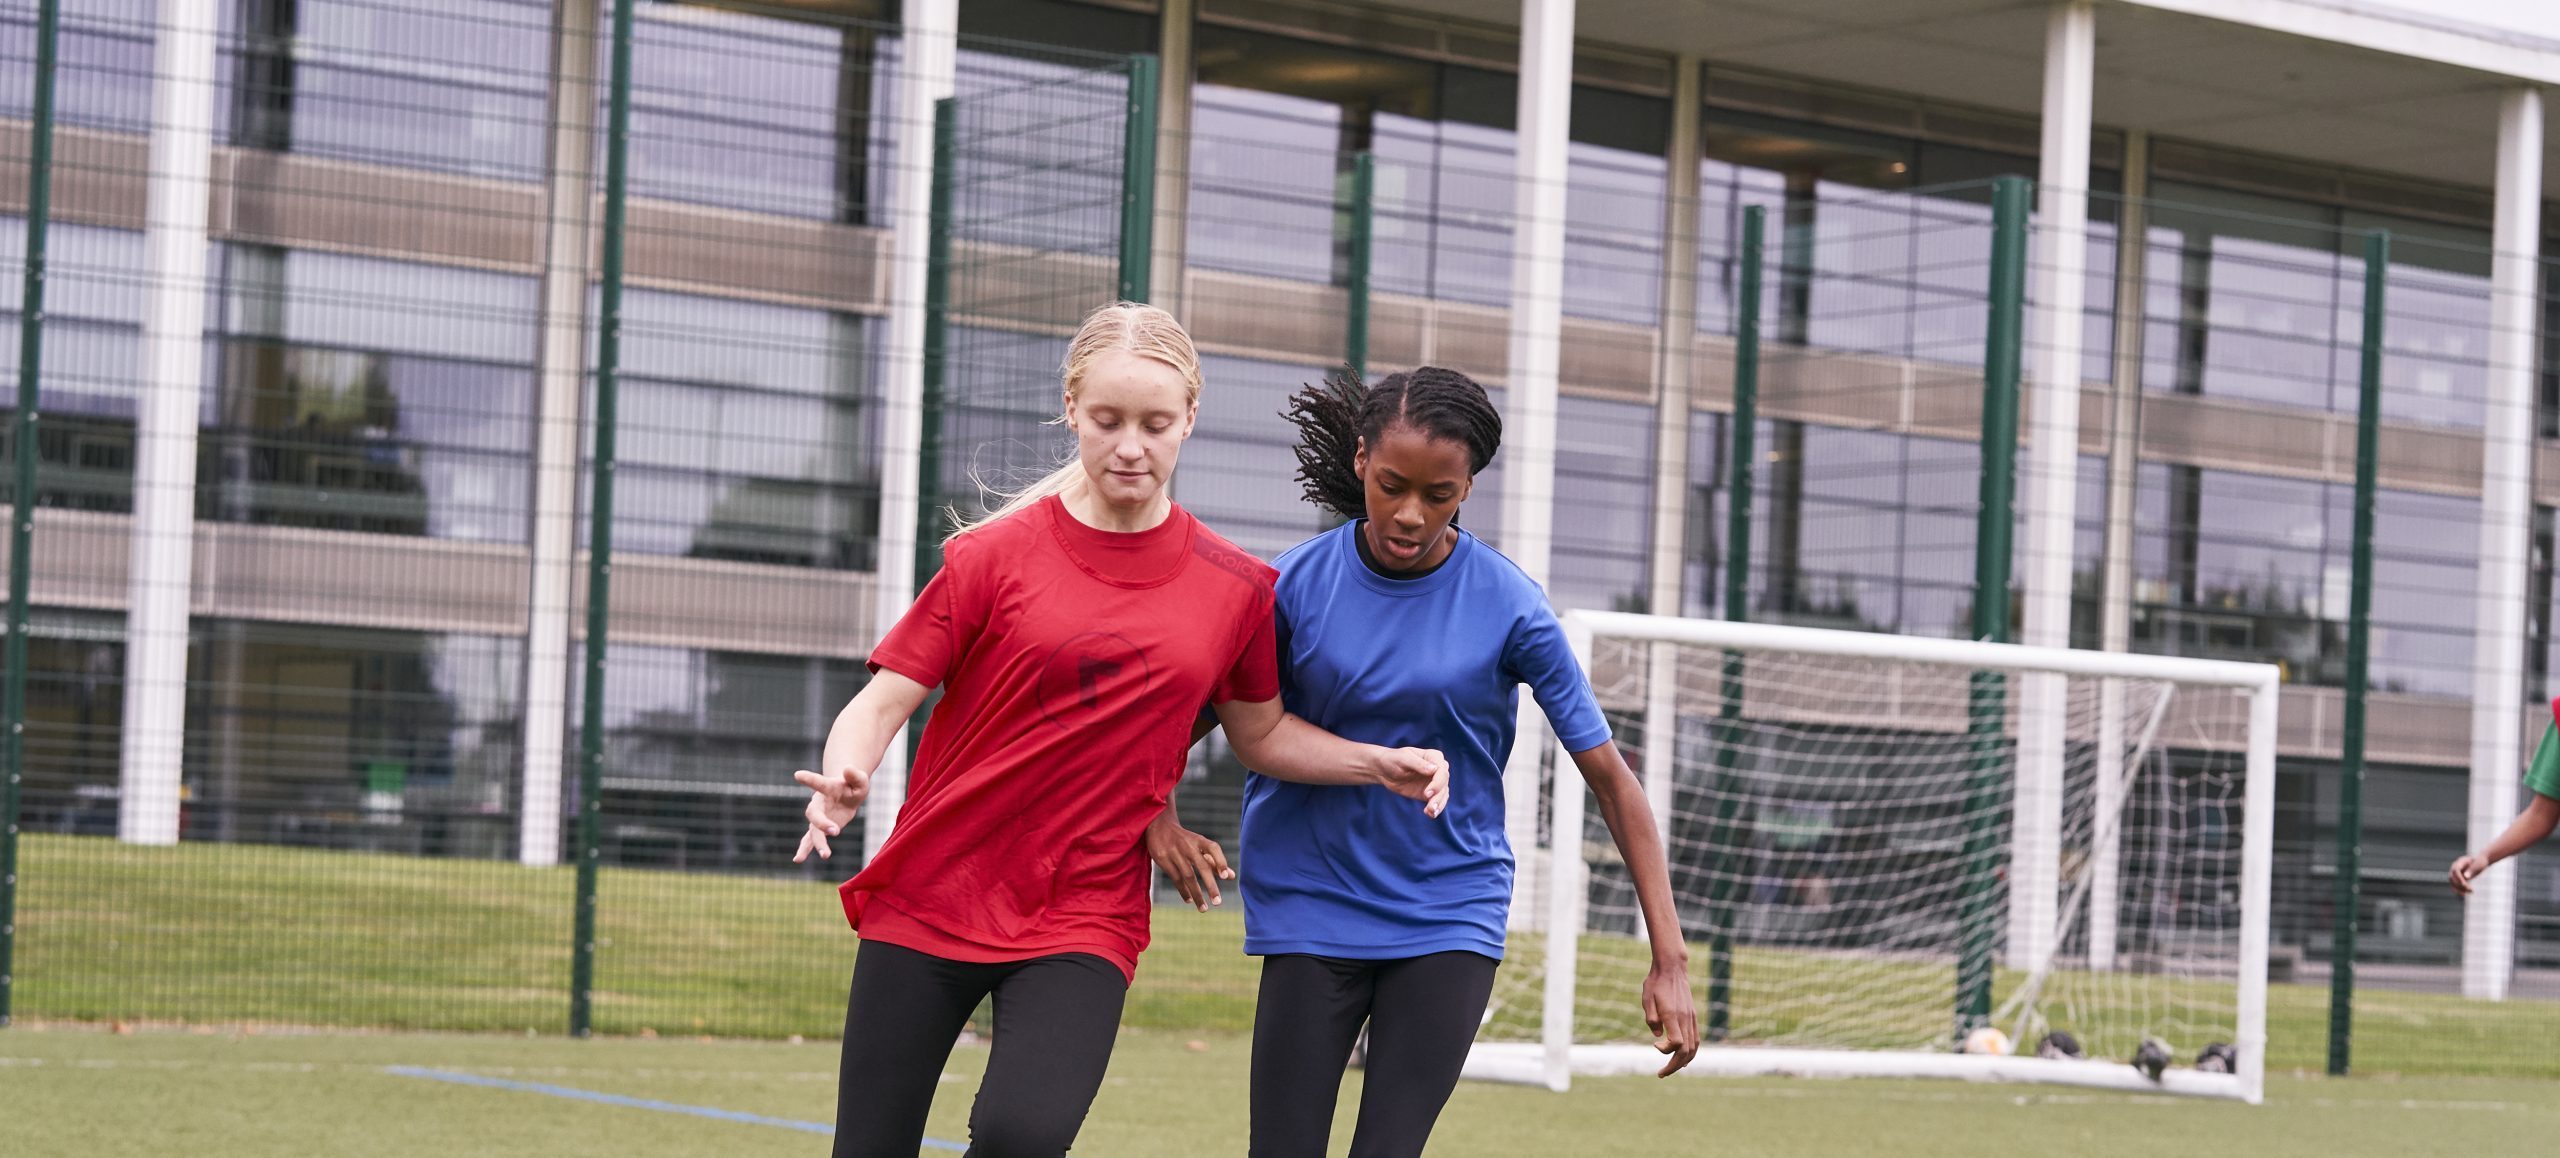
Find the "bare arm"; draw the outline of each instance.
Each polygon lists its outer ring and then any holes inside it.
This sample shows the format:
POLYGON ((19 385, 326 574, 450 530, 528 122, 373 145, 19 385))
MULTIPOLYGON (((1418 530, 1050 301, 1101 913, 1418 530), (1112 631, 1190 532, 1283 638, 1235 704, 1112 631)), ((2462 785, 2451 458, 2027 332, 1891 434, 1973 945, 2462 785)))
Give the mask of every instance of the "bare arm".
POLYGON ((2519 853, 2549 836, 2560 824, 2560 799, 2530 792, 2530 801, 2516 820, 2481 853, 2462 857, 2454 863, 2449 874, 2450 883, 2457 895, 2468 896, 2471 892, 2471 881, 2490 867, 2519 853))
POLYGON ((1614 743, 1604 743, 1571 756, 1595 795, 1603 818, 1629 871, 1651 941, 1652 963, 1643 990, 1643 1012, 1662 1052, 1673 1055, 1657 1076, 1667 1076, 1689 1064, 1700 1046, 1699 1030, 1687 972, 1688 950, 1671 894, 1666 851, 1643 787, 1614 743))
POLYGON ((1213 705, 1229 743, 1246 765, 1256 772, 1280 780, 1317 785, 1377 785, 1424 803, 1426 815, 1437 817, 1445 806, 1448 789, 1448 764, 1437 750, 1412 748, 1391 749, 1344 740, 1284 711, 1277 699, 1256 702, 1234 701, 1213 705))
POLYGON ((810 825, 793 860, 801 864, 813 850, 823 859, 833 856, 828 838, 838 835, 867 797, 870 780, 892 739, 921 705, 930 689, 910 678, 885 669, 877 673, 840 712, 831 726, 822 754, 822 772, 796 771, 793 778, 813 791, 805 813, 810 825))

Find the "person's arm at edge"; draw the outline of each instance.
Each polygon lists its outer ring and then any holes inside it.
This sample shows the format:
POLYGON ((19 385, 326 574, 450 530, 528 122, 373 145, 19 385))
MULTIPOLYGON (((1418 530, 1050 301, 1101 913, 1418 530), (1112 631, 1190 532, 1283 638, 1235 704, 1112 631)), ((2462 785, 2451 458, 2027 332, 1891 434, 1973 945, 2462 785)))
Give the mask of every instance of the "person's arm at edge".
POLYGON ((2521 852, 2551 835, 2560 825, 2560 799, 2530 791, 2531 799, 2512 824, 2479 854, 2468 854, 2456 860, 2449 871, 2449 881, 2457 895, 2468 897, 2471 892, 2471 882, 2490 867, 2521 852))

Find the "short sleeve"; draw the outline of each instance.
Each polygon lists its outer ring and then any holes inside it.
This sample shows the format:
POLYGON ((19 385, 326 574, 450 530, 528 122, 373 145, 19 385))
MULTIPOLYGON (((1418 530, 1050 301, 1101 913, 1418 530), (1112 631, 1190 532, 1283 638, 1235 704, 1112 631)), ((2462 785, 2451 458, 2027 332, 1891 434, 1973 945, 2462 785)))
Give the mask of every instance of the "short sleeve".
POLYGON ((1266 604, 1240 653, 1213 687, 1211 698, 1213 704, 1236 702, 1257 703, 1276 699, 1280 694, 1277 660, 1277 648, 1273 610, 1266 604))
POLYGON ((948 552, 944 567, 933 576, 912 606, 873 649, 867 662, 871 671, 890 670, 930 687, 943 683, 978 636, 988 616, 982 585, 968 581, 974 552, 948 552))
POLYGON ((1562 746, 1569 752, 1582 752, 1609 742, 1612 734, 1586 676, 1553 612, 1541 600, 1517 623, 1506 645, 1504 663, 1513 677, 1530 688, 1562 746))
POLYGON ((2524 784, 2527 789, 2539 795, 2560 799, 2560 723, 2547 730, 2528 768, 2524 784))

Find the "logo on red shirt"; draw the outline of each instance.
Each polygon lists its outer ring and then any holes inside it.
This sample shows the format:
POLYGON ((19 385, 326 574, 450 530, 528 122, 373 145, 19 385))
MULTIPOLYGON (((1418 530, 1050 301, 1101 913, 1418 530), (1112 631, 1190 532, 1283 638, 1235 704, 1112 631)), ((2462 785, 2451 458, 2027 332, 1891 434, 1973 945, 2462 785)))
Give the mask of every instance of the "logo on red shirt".
POLYGON ((1039 692, 1044 717, 1054 726, 1070 730, 1087 725, 1134 694, 1142 695, 1149 685, 1151 673, 1143 651, 1117 632, 1093 631, 1075 635, 1052 652, 1041 673, 1039 692))

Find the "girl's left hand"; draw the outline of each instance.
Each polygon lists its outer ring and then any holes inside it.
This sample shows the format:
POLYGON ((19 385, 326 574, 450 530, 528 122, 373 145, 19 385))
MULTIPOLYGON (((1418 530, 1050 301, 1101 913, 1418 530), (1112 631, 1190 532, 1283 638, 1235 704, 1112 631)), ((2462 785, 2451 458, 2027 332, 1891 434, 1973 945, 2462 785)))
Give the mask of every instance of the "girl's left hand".
POLYGON ((1642 1005, 1645 1021, 1655 1037, 1655 1049, 1671 1057, 1656 1076, 1667 1077, 1688 1065, 1697 1054, 1702 1040, 1685 962, 1664 963, 1658 960, 1649 971, 1642 990, 1642 1005))
POLYGON ((1204 913, 1223 902, 1217 881, 1235 879, 1219 843, 1180 826, 1170 805, 1147 827, 1142 838, 1144 849, 1159 871, 1172 880, 1183 900, 1204 913))

